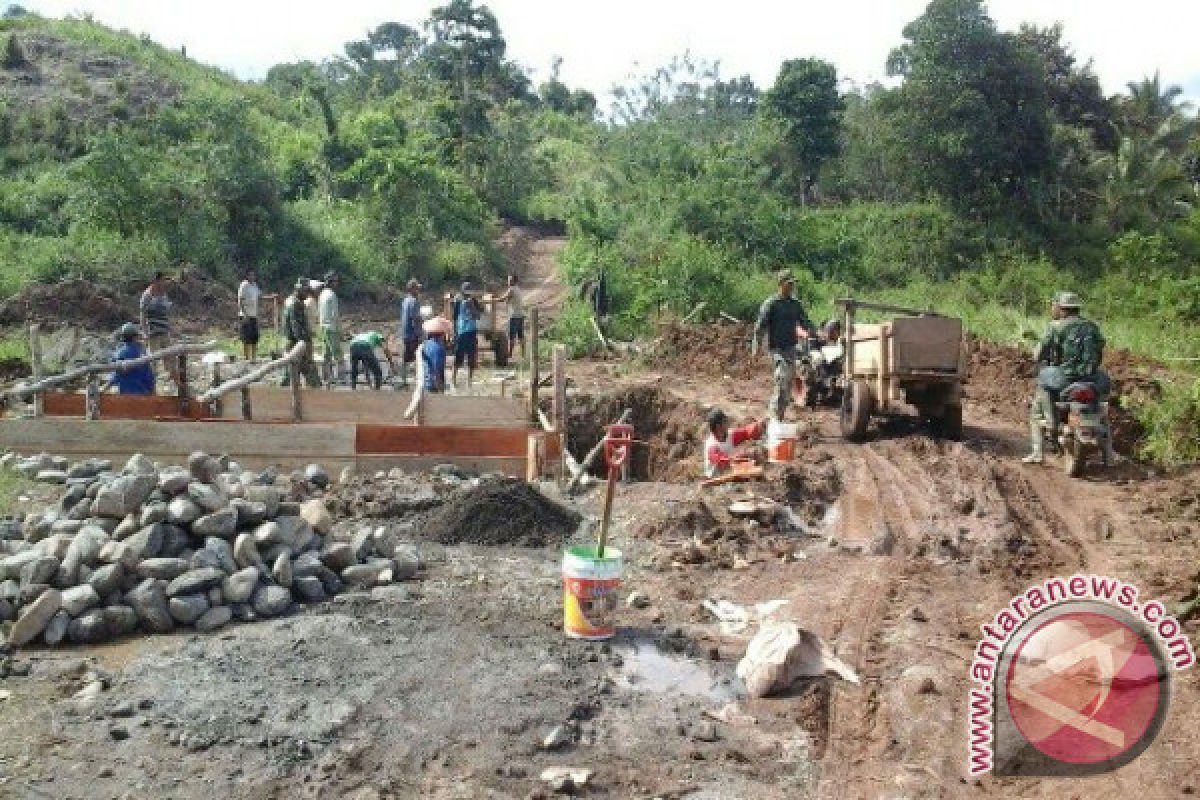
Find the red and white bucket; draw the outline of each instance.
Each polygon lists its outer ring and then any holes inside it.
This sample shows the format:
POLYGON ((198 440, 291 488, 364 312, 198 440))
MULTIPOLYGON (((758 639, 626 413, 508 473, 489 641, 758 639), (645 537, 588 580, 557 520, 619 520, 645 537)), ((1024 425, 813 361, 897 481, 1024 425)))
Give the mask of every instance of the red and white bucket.
POLYGON ((563 571, 564 631, 568 637, 589 640, 602 640, 610 638, 615 634, 615 620, 618 607, 618 594, 621 582, 622 560, 621 552, 617 548, 606 547, 602 558, 597 558, 595 546, 569 547, 563 554, 563 571))

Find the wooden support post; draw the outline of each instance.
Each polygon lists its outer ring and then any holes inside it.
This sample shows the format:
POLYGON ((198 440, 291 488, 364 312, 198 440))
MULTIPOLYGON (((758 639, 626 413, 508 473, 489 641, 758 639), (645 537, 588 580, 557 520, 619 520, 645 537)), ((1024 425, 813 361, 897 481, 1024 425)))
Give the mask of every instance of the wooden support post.
POLYGON ((528 437, 526 471, 526 481, 532 483, 540 479, 544 469, 545 449, 545 433, 531 433, 528 437))
POLYGON ((241 409, 242 419, 246 421, 253 421, 250 389, 244 386, 240 391, 241 399, 241 409))
MULTIPOLYGON (((210 365, 210 389, 214 389, 220 386, 222 382, 220 364, 215 362, 210 365)), ((219 395, 212 400, 209 406, 211 416, 219 418, 223 416, 223 397, 219 395)))
POLYGON ((97 379, 94 373, 88 375, 85 393, 85 418, 89 420, 96 420, 100 418, 99 397, 99 388, 97 379))
POLYGON ((187 370, 187 353, 181 353, 178 355, 177 378, 179 412, 180 417, 188 417, 190 400, 187 370))
MULTIPOLYGON (((40 382, 43 377, 43 371, 42 354, 40 342, 40 326, 35 323, 30 326, 29 332, 30 340, 30 355, 32 370, 32 376, 35 383, 40 382)), ((34 404, 33 409, 33 416, 38 417, 43 416, 44 409, 43 396, 41 392, 36 392, 33 397, 34 404)))
POLYGON ((291 394, 292 416, 294 422, 299 422, 303 419, 302 408, 302 401, 300 385, 301 377, 301 372, 298 364, 294 362, 288 363, 289 379, 291 394))
POLYGON ((529 356, 530 388, 530 411, 529 415, 532 422, 537 420, 539 382, 540 383, 538 356, 539 338, 539 312, 537 306, 533 306, 529 311, 529 319, 530 329, 528 333, 530 351, 529 356))
MULTIPOLYGON (((555 427, 555 435, 560 437, 564 445, 568 427, 566 381, 566 345, 556 344, 553 350, 553 384, 554 388, 553 403, 553 419, 555 427)), ((556 478, 560 487, 564 485, 566 471, 565 466, 565 445, 560 450, 558 462, 555 466, 556 478)))

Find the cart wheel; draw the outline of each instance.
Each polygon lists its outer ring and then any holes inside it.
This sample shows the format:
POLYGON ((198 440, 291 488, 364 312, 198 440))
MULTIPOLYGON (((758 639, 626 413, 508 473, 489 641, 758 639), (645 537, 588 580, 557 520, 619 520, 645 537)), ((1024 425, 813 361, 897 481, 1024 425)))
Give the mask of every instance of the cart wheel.
POLYGON ((500 332, 496 332, 492 337, 491 341, 494 358, 494 363, 497 368, 506 368, 509 363, 509 340, 507 334, 500 332))
POLYGON ((848 440, 858 442, 864 439, 869 423, 872 403, 869 388, 865 381, 854 380, 843 395, 840 418, 840 426, 843 437, 848 440))
POLYGON ((941 417, 934 417, 930 419, 931 428, 935 437, 956 441, 960 441, 963 435, 962 418, 962 407, 958 405, 945 405, 941 417))

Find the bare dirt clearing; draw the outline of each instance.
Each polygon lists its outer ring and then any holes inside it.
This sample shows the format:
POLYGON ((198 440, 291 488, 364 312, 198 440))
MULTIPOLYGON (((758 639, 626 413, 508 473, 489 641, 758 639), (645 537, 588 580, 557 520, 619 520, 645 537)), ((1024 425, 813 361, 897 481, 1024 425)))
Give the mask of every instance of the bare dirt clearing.
MULTIPOLYGON (((765 482, 703 490, 696 486, 704 409, 718 403, 738 421, 761 416, 768 383, 766 363, 744 360, 744 331, 730 328, 670 333, 671 352, 640 366, 624 362, 571 364, 570 445, 580 455, 625 408, 633 408, 638 440, 632 482, 617 491, 614 544, 626 554, 626 587, 645 601, 620 610, 621 633, 609 644, 569 641, 562 636, 558 537, 522 540, 509 518, 500 528, 496 547, 438 544, 439 533, 470 517, 452 508, 456 495, 424 475, 389 483, 364 475, 337 489, 329 504, 336 515, 386 521, 414 540, 424 565, 416 582, 340 596, 285 619, 231 627, 217 634, 145 637, 103 647, 20 651, 0 672, 11 697, 0 702, 0 797, 456 798, 550 796, 541 770, 565 765, 593 771, 583 796, 726 798, 1054 798, 1069 796, 1168 798, 1199 791, 1200 680, 1195 669, 1177 676, 1168 724, 1141 758, 1111 776, 1079 781, 965 779, 967 673, 980 628, 1015 593, 1041 578, 1087 571, 1118 576, 1170 605, 1196 587, 1200 562, 1197 473, 1160 474, 1128 462, 1082 481, 1069 479, 1053 466, 1022 466, 1027 376, 1018 353, 977 346, 963 443, 934 441, 911 419, 878 422, 863 446, 841 441, 834 410, 800 413, 802 448, 796 464, 769 467, 765 482), (828 679, 803 680, 782 697, 748 700, 733 673, 754 628, 724 633, 704 601, 788 602, 774 614, 820 634, 862 679, 861 687, 828 679), (86 713, 73 700, 89 669, 102 674, 109 687, 86 713), (791 512, 734 518, 728 504, 751 494, 791 512)), ((577 542, 599 515, 599 492, 568 500, 546 492, 586 517, 577 542)), ((556 303, 563 289, 550 276, 529 285, 556 303)), ((1184 626, 1195 641, 1200 623, 1184 626)))

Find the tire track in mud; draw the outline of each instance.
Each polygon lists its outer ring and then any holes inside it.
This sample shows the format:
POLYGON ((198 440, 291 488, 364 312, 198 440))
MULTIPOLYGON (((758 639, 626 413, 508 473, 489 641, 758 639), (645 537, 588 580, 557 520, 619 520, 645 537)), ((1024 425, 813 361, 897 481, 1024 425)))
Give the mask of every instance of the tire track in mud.
POLYGON ((883 634, 895 624, 899 606, 896 601, 908 570, 895 568, 908 562, 913 543, 921 537, 922 519, 930 515, 930 504, 925 495, 932 482, 919 470, 910 479, 888 459, 888 447, 882 455, 877 444, 862 448, 846 447, 846 457, 855 459, 854 470, 848 470, 843 500, 843 532, 856 524, 877 532, 870 542, 873 565, 871 573, 857 586, 856 599, 846 616, 854 623, 837 635, 836 649, 849 657, 863 685, 858 689, 836 686, 831 696, 829 744, 819 791, 821 797, 844 797, 852 784, 853 767, 862 763, 869 742, 876 738, 886 664, 883 634), (873 517, 863 513, 864 507, 873 511, 873 517))

